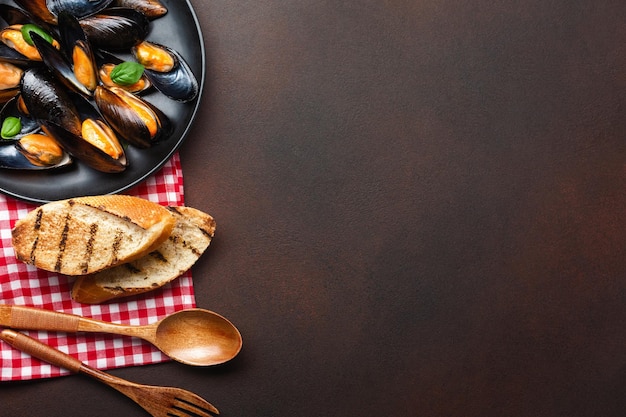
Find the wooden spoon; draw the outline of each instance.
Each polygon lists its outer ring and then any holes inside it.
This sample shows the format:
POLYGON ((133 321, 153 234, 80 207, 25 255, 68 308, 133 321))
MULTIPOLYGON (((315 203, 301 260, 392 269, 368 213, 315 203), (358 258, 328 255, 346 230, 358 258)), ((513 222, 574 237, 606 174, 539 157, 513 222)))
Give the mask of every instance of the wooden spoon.
POLYGON ((0 325, 17 329, 30 330, 41 330, 71 332, 99 332, 138 337, 151 343, 172 359, 185 364, 197 366, 208 366, 223 363, 235 357, 242 348, 242 337, 237 328, 224 317, 212 311, 196 308, 178 311, 155 323, 139 326, 116 324, 71 314, 30 307, 7 305, 0 304, 0 325))

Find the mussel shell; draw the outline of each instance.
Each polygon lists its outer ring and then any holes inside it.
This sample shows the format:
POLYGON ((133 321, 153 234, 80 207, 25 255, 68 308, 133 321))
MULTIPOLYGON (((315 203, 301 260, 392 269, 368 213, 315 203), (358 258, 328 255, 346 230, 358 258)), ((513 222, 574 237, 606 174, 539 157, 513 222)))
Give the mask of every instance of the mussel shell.
POLYGON ((2 142, 0 145, 0 168, 22 170, 43 170, 56 169, 69 166, 73 163, 72 158, 66 153, 62 161, 56 165, 48 166, 36 165, 29 161, 15 145, 15 142, 2 142))
POLYGON ((47 68, 40 67, 25 69, 20 86, 21 95, 28 110, 32 118, 40 122, 46 120, 51 121, 61 126, 75 134, 80 135, 81 129, 81 121, 76 108, 70 97, 68 90, 61 84, 47 68))
POLYGON ((0 104, 5 103, 9 101, 19 94, 19 88, 12 88, 8 89, 4 89, 0 90, 0 104))
MULTIPOLYGON (((104 78, 101 73, 99 77, 102 85, 109 87, 118 86, 127 90, 135 94, 142 94, 149 90, 153 86, 145 74, 143 74, 140 81, 144 84, 139 87, 118 85, 111 81, 107 81, 105 76, 104 78)), ((114 66, 124 62, 124 60, 113 54, 98 49, 95 53, 96 62, 100 72, 104 66, 109 65, 114 66)))
POLYGON ((165 114, 154 105, 136 96, 137 99, 141 101, 156 115, 159 125, 157 134, 153 136, 144 122, 130 106, 110 89, 103 86, 98 86, 94 94, 94 99, 99 110, 102 115, 112 128, 124 139, 133 145, 139 148, 146 148, 150 147, 163 138, 169 135, 172 127, 171 123, 165 114))
MULTIPOLYGON (((68 59, 72 57, 74 46, 80 42, 89 44, 88 38, 79 22, 77 18, 70 14, 65 12, 58 14, 59 33, 59 41, 63 52, 68 59)), ((93 54, 89 45, 90 53, 93 54)))
POLYGON ((80 23, 91 44, 107 50, 126 50, 142 40, 148 35, 150 21, 140 12, 133 9, 125 8, 110 8, 94 15, 80 20, 80 23))
POLYGON ((111 6, 130 8, 137 10, 144 14, 147 17, 152 20, 163 16, 169 11, 160 1, 156 0, 114 0, 111 6))
POLYGON ((21 7, 41 22, 45 22, 51 24, 56 24, 56 16, 50 12, 46 4, 46 0, 14 0, 16 4, 21 7))
POLYGON ((14 64, 19 65, 29 65, 34 62, 24 55, 2 42, 0 42, 0 61, 14 64))
POLYGON ((182 56, 178 52, 173 49, 163 45, 157 45, 166 50, 174 58, 175 64, 174 68, 167 72, 161 72, 149 69, 145 69, 144 73, 151 82, 154 87, 166 96, 174 100, 182 102, 187 102, 196 98, 199 92, 199 86, 196 78, 191 69, 182 56))
POLYGON ((32 23, 33 21, 32 17, 28 14, 22 10, 11 6, 6 4, 0 4, 0 16, 8 25, 21 24, 32 23))
POLYGON ((54 166, 59 164, 66 158, 67 154, 55 139, 41 132, 39 132, 24 136, 19 140, 15 142, 15 146, 19 150, 35 165, 54 166))
POLYGON ((67 87, 73 90, 86 95, 91 95, 91 91, 78 80, 74 73, 72 65, 63 53, 57 49, 36 33, 31 33, 31 37, 39 52, 46 67, 55 74, 57 79, 67 87))
POLYGON ((58 14, 64 11, 69 13, 78 18, 86 17, 100 11, 109 6, 112 0, 15 0, 15 3, 22 7, 40 20, 52 24, 56 24, 58 14))
POLYGON ((61 145, 66 152, 86 165, 98 171, 106 173, 118 173, 124 171, 128 165, 127 157, 124 155, 116 160, 109 155, 78 136, 68 131, 62 127, 52 122, 42 122, 42 129, 49 135, 55 138, 61 145))
POLYGON ((44 63, 57 77, 65 86, 73 90, 88 96, 92 94, 92 90, 97 82, 97 78, 92 86, 87 86, 77 79, 75 72, 75 64, 73 60, 74 47, 78 47, 82 49, 88 61, 86 64, 90 66, 89 70, 97 77, 97 69, 95 59, 90 44, 77 19, 66 12, 61 12, 58 17, 59 25, 60 50, 55 48, 36 33, 32 33, 31 37, 40 54, 44 63))
POLYGON ((112 0, 36 0, 36 2, 40 2, 44 1, 47 5, 48 10, 58 17, 63 12, 69 13, 79 19, 96 13, 106 8, 111 4, 112 0))
POLYGON ((23 70, 12 63, 0 61, 0 103, 6 103, 18 94, 19 94, 19 84, 23 70))
POLYGON ((15 96, 6 102, 0 111, 0 125, 8 117, 16 117, 20 119, 21 125, 21 131, 15 136, 9 139, 2 139, 5 141, 15 141, 28 134, 36 132, 40 130, 38 122, 29 116, 22 113, 18 108, 17 103, 20 96, 15 96))
MULTIPOLYGON (((0 4, 0 16, 9 26, 11 25, 33 23, 33 19, 25 12, 20 9, 4 4, 0 4)), ((31 64, 32 62, 29 58, 2 42, 0 42, 0 61, 9 62, 15 64, 31 64)))
POLYGON ((94 119, 103 119, 100 113, 95 106, 92 101, 82 95, 73 93, 69 93, 68 95, 74 106, 81 121, 89 118, 94 119))
MULTIPOLYGON (((80 118, 83 123, 88 119, 90 119, 93 121, 97 121, 107 126, 107 128, 113 130, 109 124, 105 120, 101 114, 95 106, 92 101, 79 94, 70 94, 70 96, 73 101, 78 112, 80 118)), ((116 137, 119 147, 123 148, 122 142, 116 137)), ((74 155, 78 158, 80 158, 79 155, 74 155)))

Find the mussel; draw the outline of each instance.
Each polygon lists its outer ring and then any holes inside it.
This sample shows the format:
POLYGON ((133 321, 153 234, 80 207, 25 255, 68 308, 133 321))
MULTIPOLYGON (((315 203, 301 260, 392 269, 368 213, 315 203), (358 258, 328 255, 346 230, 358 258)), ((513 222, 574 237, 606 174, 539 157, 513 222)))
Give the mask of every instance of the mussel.
POLYGON ((106 50, 127 50, 140 41, 145 39, 149 31, 149 27, 150 21, 140 12, 133 9, 125 8, 109 8, 104 11, 80 20, 81 26, 92 44, 106 50))
POLYGON ((18 142, 4 142, 0 143, 0 168, 27 170, 41 170, 65 167, 72 164, 72 160, 70 156, 60 148, 58 144, 51 138, 37 133, 24 136, 18 142))
POLYGON ((168 11, 166 7, 158 0, 114 0, 111 6, 130 8, 137 10, 144 14, 144 15, 150 19, 155 19, 164 16, 168 11))
POLYGON ((131 50, 137 61, 145 66, 145 74, 150 80, 153 85, 163 94, 174 100, 185 102, 192 100, 196 97, 199 91, 198 83, 193 73, 188 65, 181 55, 176 51, 169 47, 144 40, 134 46, 131 50))
POLYGON ((51 137, 40 133, 32 133, 22 137, 19 141, 16 142, 16 146, 32 164, 42 166, 51 166, 58 165, 65 158, 65 154, 61 146, 51 137))
POLYGON ((38 132, 40 129, 38 122, 30 117, 22 106, 23 102, 21 101, 21 97, 18 95, 6 102, 0 111, 0 121, 3 127, 6 120, 10 118, 19 122, 19 131, 13 132, 14 134, 8 137, 2 136, 3 141, 10 140, 15 141, 28 134, 38 132))
POLYGON ((130 143, 140 148, 147 148, 153 145, 165 135, 169 134, 171 130, 171 124, 166 115, 152 104, 121 88, 98 86, 94 93, 94 99, 99 110, 105 119, 119 135, 130 143))
MULTIPOLYGON (((4 44, 18 52, 28 60, 35 61, 42 61, 38 48, 31 42, 30 42, 24 37, 24 32, 28 26, 21 24, 14 24, 4 28, 0 32, 0 39, 4 44)), ((53 47, 58 49, 60 46, 57 40, 51 37, 49 37, 48 43, 53 47)), ((31 32, 32 35, 35 32, 31 32)))
POLYGON ((20 86, 21 96, 29 113, 34 120, 41 121, 46 120, 51 121, 63 127, 67 130, 77 135, 81 134, 81 120, 77 109, 67 89, 54 76, 46 67, 34 67, 26 69, 23 75, 20 86))
POLYGON ((19 65, 29 63, 30 61, 29 59, 11 47, 0 41, 0 61, 7 62, 19 65))
MULTIPOLYGON (((0 17, 8 24, 3 29, 0 36, 3 38, 0 44, 0 61, 15 63, 23 65, 32 63, 33 59, 38 60, 37 52, 33 45, 26 40, 22 31, 28 28, 38 30, 50 36, 54 32, 53 28, 45 23, 34 18, 24 10, 5 4, 0 4, 0 17)), ((50 42, 56 42, 53 38, 50 42)))
POLYGON ((132 51, 137 61, 143 65, 147 69, 159 72, 169 72, 175 67, 177 59, 169 48, 149 41, 142 41, 130 49, 132 51))
POLYGON ((33 23, 33 18, 23 10, 6 4, 0 4, 0 16, 8 25, 33 23))
POLYGON ((109 126, 98 111, 90 101, 80 94, 69 94, 71 99, 77 111, 81 124, 80 135, 68 131, 61 126, 52 121, 46 120, 40 122, 42 130, 56 139, 67 153, 94 169, 103 172, 111 173, 123 171, 128 165, 124 149, 113 129, 109 126))
POLYGON ((0 62, 0 103, 5 103, 19 93, 19 85, 23 72, 22 68, 8 62, 0 62))
POLYGON ((98 83, 97 66, 91 46, 77 19, 69 14, 63 12, 58 15, 60 42, 60 50, 55 48, 35 33, 30 35, 45 65, 69 88, 86 95, 90 95, 98 83))
POLYGON ((91 15, 100 11, 109 6, 112 0, 16 0, 14 2, 42 21, 52 24, 56 24, 59 13, 63 12, 67 12, 79 18, 91 15))
POLYGON ((96 55, 96 62, 98 66, 98 77, 101 84, 107 87, 113 87, 118 86, 132 93, 138 94, 150 89, 151 83, 145 74, 142 74, 138 81, 132 84, 121 84, 114 82, 111 78, 111 73, 116 66, 125 62, 122 59, 112 54, 102 51, 98 51, 96 55))
MULTIPOLYGON (((88 166, 101 172, 110 173, 118 173, 124 171, 128 165, 127 159, 123 150, 117 141, 115 135, 106 137, 102 136, 103 132, 99 129, 107 129, 106 125, 94 121, 85 123, 89 124, 85 134, 92 135, 87 130, 93 130, 93 136, 95 140, 91 139, 87 140, 83 137, 72 133, 66 130, 62 127, 52 122, 44 121, 42 124, 42 130, 57 140, 68 154, 80 160, 88 166)), ((109 131, 104 133, 105 135, 113 132, 109 131)))

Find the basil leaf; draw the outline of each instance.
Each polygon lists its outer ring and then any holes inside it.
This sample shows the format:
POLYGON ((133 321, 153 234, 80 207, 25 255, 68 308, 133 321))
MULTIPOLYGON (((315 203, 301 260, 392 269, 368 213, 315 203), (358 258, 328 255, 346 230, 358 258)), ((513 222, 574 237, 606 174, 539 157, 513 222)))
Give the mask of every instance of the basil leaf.
POLYGON ((52 43, 53 39, 51 35, 47 33, 44 29, 34 24, 24 24, 21 28, 21 32, 24 39, 29 45, 34 46, 34 43, 31 37, 30 32, 36 33, 46 40, 47 42, 52 43))
POLYGON ((139 81, 139 80, 143 74, 145 66, 136 62, 129 61, 125 61, 115 66, 111 72, 110 75, 111 80, 117 84, 122 85, 130 85, 134 84, 139 81))
POLYGON ((22 127, 20 119, 16 117, 10 116, 5 118, 2 124, 0 135, 3 139, 9 139, 15 136, 21 131, 22 127))

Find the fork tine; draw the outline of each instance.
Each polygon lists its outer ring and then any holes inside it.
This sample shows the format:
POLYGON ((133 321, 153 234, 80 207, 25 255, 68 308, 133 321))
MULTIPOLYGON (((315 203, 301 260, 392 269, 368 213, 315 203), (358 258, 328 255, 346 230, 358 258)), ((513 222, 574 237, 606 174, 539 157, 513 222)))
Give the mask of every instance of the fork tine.
POLYGON ((219 411, 211 404, 205 400, 198 396, 192 393, 188 393, 194 398, 190 398, 190 396, 185 396, 185 398, 175 397, 178 402, 173 408, 184 413, 189 416, 194 417, 213 417, 210 413, 219 414, 219 411))

